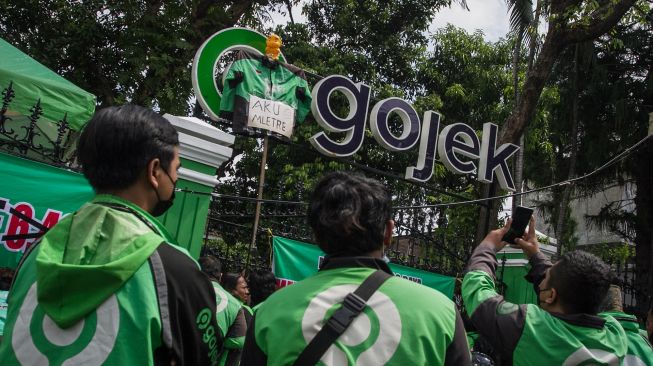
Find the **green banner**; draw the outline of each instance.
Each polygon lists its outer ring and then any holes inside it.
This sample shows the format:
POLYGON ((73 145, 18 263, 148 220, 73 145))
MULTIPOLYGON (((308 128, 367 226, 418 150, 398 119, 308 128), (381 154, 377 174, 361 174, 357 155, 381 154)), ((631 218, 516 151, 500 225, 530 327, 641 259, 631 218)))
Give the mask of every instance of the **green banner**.
POLYGON ((0 169, 2 176, 0 180, 0 267, 15 268, 24 252, 44 231, 53 226, 64 216, 76 210, 84 203, 94 197, 94 192, 84 177, 79 174, 40 163, 5 154, 0 152, 0 169))
MULTIPOLYGON (((277 279, 277 287, 283 287, 305 278, 317 272, 325 254, 317 246, 310 244, 281 237, 274 236, 273 239, 273 271, 277 279)), ((391 263, 389 265, 396 276, 421 284, 439 291, 450 298, 453 297, 455 282, 455 278, 391 263)))

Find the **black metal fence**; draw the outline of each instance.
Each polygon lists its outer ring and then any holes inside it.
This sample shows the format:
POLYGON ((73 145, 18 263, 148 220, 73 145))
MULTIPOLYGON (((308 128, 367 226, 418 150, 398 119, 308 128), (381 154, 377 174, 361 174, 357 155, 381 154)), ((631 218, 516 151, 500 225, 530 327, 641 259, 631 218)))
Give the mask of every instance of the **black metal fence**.
MULTIPOLYGON (((261 200, 261 212, 259 229, 256 245, 249 250, 256 204, 257 199, 224 195, 213 196, 208 220, 203 253, 211 254, 221 259, 226 271, 239 272, 245 270, 249 263, 249 269, 271 269, 271 237, 275 235, 310 243, 312 242, 311 232, 305 219, 307 204, 302 202, 275 200, 261 200)), ((448 224, 447 213, 441 208, 397 208, 393 214, 395 222, 395 236, 392 243, 385 251, 391 262, 432 272, 453 276, 461 276, 474 245, 461 245, 462 240, 445 236, 445 230, 448 224)), ((634 256, 624 261, 609 263, 612 267, 616 278, 622 288, 623 300, 625 310, 636 314, 651 306, 651 297, 637 287, 634 256)), ((500 291, 502 271, 498 272, 500 291)))
POLYGON ((67 161, 71 159, 65 155, 66 148, 70 145, 72 132, 66 120, 66 115, 54 124, 42 121, 43 111, 39 98, 31 108, 29 116, 25 116, 12 112, 11 105, 16 96, 12 81, 2 90, 2 105, 0 109, 0 150, 16 155, 40 161, 57 166, 68 166, 67 161))
MULTIPOLYGON (((271 265, 271 236, 275 235, 311 243, 312 237, 305 219, 307 206, 305 202, 284 201, 280 199, 274 200, 262 200, 257 245, 250 247, 256 204, 256 199, 229 195, 217 195, 212 198, 202 253, 214 255, 222 260, 226 271, 240 272, 247 267, 251 269, 269 269, 271 265)), ((461 240, 446 237, 444 231, 447 226, 447 214, 443 209, 427 208, 397 208, 393 214, 395 225, 395 239, 386 252, 391 262, 432 272, 454 276, 461 275, 474 246, 460 245, 461 240)), ((50 165, 75 169, 71 162, 74 156, 72 146, 73 135, 65 116, 54 124, 42 120, 43 110, 38 99, 31 108, 29 116, 12 113, 11 104, 17 96, 10 82, 2 91, 2 104, 0 110, 0 151, 44 162, 50 165)), ((622 262, 611 264, 622 289, 624 306, 627 310, 648 309, 652 305, 651 296, 637 287, 634 257, 622 262)))
MULTIPOLYGON (((224 195, 217 195, 212 198, 205 237, 203 252, 220 258, 227 271, 241 271, 246 268, 249 259, 249 267, 254 269, 271 268, 271 235, 280 236, 309 243, 313 242, 310 229, 306 221, 306 213, 307 203, 281 200, 262 200, 260 221, 256 245, 249 250, 256 205, 256 199, 224 195)), ((455 276, 461 273, 469 256, 469 251, 457 250, 455 244, 447 245, 442 234, 438 228, 446 228, 446 216, 442 210, 437 212, 433 209, 404 208, 395 210, 393 217, 395 221, 395 239, 386 252, 391 261, 398 264, 433 272, 455 276)))
POLYGON ((634 255, 623 261, 618 261, 615 263, 609 263, 611 266, 615 276, 615 280, 622 290, 622 298, 624 309, 627 313, 636 314, 643 318, 646 314, 642 313, 646 310, 650 309, 653 304, 650 294, 639 288, 637 281, 637 274, 634 255))

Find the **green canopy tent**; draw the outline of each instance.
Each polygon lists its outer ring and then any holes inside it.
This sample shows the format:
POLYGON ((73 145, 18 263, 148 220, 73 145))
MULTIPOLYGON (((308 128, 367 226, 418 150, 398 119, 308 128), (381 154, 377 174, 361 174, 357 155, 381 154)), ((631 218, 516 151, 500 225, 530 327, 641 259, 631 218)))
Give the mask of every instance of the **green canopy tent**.
POLYGON ((78 87, 30 57, 4 40, 0 39, 0 91, 2 91, 2 109, 0 113, 0 146, 22 152, 22 155, 52 155, 52 151, 62 147, 56 145, 66 143, 65 139, 68 128, 78 132, 91 118, 95 109, 95 96, 78 87))

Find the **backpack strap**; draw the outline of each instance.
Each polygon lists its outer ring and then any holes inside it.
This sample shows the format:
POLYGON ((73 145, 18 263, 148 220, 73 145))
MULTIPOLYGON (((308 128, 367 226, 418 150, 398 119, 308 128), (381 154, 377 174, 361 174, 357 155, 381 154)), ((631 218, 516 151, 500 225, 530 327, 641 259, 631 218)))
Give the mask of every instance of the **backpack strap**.
POLYGON ((393 276, 381 270, 376 270, 364 280, 356 290, 345 297, 341 307, 331 316, 302 352, 292 366, 315 366, 327 350, 345 331, 366 306, 367 302, 383 283, 393 276))

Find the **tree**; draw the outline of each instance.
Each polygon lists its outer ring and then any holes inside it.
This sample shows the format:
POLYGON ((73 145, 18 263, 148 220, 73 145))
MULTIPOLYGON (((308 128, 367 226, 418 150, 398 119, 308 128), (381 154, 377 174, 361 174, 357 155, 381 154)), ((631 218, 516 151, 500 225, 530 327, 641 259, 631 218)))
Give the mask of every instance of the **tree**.
MULTIPOLYGON (((516 103, 511 114, 503 125, 500 139, 500 143, 518 143, 526 128, 531 122, 536 112, 538 101, 548 79, 552 69, 560 54, 570 45, 595 39, 612 29, 637 0, 613 1, 609 0, 595 1, 571 0, 552 0, 547 2, 548 30, 543 44, 531 68, 527 73, 518 103, 516 103)), ((490 206, 481 208, 479 224, 477 231, 477 239, 480 240, 485 234, 489 222, 493 223, 496 219, 496 207, 490 206)), ((486 188, 482 193, 483 197, 493 196, 494 192, 493 185, 486 188)))
MULTIPOLYGON (((539 146, 527 146, 526 174, 536 186, 590 173, 647 135, 649 114, 653 109, 653 53, 651 49, 653 42, 653 15, 648 5, 641 3, 634 7, 610 33, 592 42, 585 42, 569 48, 562 53, 552 72, 550 81, 543 94, 545 103, 540 100, 540 113, 544 103, 550 115, 548 122, 549 134, 539 136, 538 140, 547 141, 552 147, 547 154, 542 153, 539 146), (568 174, 573 167, 575 174, 568 174), (553 158, 547 157, 552 152, 553 158)), ((609 203, 595 216, 586 216, 590 226, 619 234, 625 243, 634 243, 636 258, 637 299, 641 312, 648 306, 653 288, 653 279, 649 271, 653 250, 650 220, 653 215, 653 201, 651 191, 651 145, 650 141, 623 162, 589 178, 553 191, 550 202, 544 202, 552 216, 551 220, 554 227, 562 218, 568 226, 567 214, 560 210, 566 194, 579 201, 602 191, 608 186, 616 185, 633 187, 634 197, 624 197, 609 203)), ((557 236, 564 241, 573 235, 573 226, 558 230, 557 236)), ((541 128, 538 118, 528 131, 534 127, 541 128)))
MULTIPOLYGON (((611 36, 594 43, 597 66, 587 85, 589 99, 580 114, 592 128, 585 128, 583 139, 584 145, 580 152, 581 165, 593 169, 646 136, 649 124, 649 113, 653 112, 653 11, 644 5, 631 14, 628 23, 618 26, 611 36)), ((651 190, 653 182, 653 145, 650 136, 648 142, 614 171, 601 174, 586 184, 578 185, 577 190, 585 194, 599 191, 607 184, 615 182, 620 185, 633 184, 636 189, 636 197, 608 203, 597 216, 588 218, 596 227, 607 229, 620 235, 626 243, 635 243, 637 304, 642 315, 650 304, 653 287, 653 275, 649 269, 653 259, 653 231, 650 226, 653 215, 653 194, 651 190)))
POLYGON ((369 66, 365 73, 349 74, 375 86, 385 83, 399 88, 405 91, 407 96, 412 96, 416 89, 415 80, 415 66, 427 45, 427 38, 424 34, 437 11, 443 7, 458 3, 466 7, 466 1, 438 0, 400 0, 390 1, 368 0, 361 1, 345 0, 331 0, 308 3, 305 8, 311 32, 318 44, 335 48, 346 54, 351 54, 365 59, 369 66))
MULTIPOLYGON (((529 58, 534 55, 535 40, 537 39, 537 28, 539 17, 540 2, 536 5, 537 10, 535 16, 533 16, 532 9, 532 0, 507 0, 510 16, 510 22, 511 32, 516 35, 512 64, 513 70, 513 77, 514 99, 517 104, 519 97, 519 68, 522 50, 522 44, 524 40, 530 41, 530 51, 529 58)), ((524 144, 524 136, 522 135, 519 141, 519 150, 516 157, 514 167, 514 178, 517 193, 521 193, 523 184, 524 144)), ((521 204, 521 196, 513 197, 512 208, 514 212, 516 206, 521 204)), ((532 62, 529 62, 527 66, 532 67, 532 62)))
MULTIPOLYGON (((504 40, 494 43, 484 41, 481 32, 470 34, 452 25, 435 33, 431 40, 434 46, 433 51, 422 50, 417 58, 413 79, 408 84, 413 91, 412 102, 420 116, 427 110, 436 110, 443 114, 445 124, 464 122, 480 131, 484 122, 505 120, 510 112, 512 91, 510 74, 511 44, 504 40)), ((327 171, 345 169, 358 169, 385 182, 393 192, 394 206, 409 206, 452 202, 477 196, 480 185, 473 178, 453 174, 446 171, 442 165, 436 165, 436 177, 429 183, 420 185, 401 179, 406 166, 415 164, 417 152, 391 153, 383 149, 368 135, 360 152, 349 159, 334 159, 321 155, 306 143, 309 137, 321 130, 314 121, 308 120, 296 128, 291 145, 272 141, 266 174, 266 198, 293 200, 304 200, 317 179, 327 171), (441 192, 459 195, 455 198, 441 192)), ((432 258, 434 268, 463 268, 465 259, 474 245, 474 229, 477 218, 476 205, 449 208, 443 213, 439 210, 403 209, 403 219, 397 218, 402 233, 414 233, 421 254, 432 258), (434 229, 435 223, 430 219, 448 217, 448 229, 434 229), (441 262, 450 261, 455 263, 447 264, 441 262)), ((353 75, 358 80, 374 85, 372 103, 389 96, 408 96, 402 88, 375 80, 359 79, 359 75, 377 71, 373 65, 377 60, 367 59, 354 52, 345 52, 328 44, 316 44, 310 27, 299 24, 279 28, 275 31, 284 39, 284 55, 294 64, 319 75, 327 75, 336 73, 353 75)), ((221 193, 242 193, 254 196, 260 153, 260 148, 245 139, 238 138, 237 143, 242 154, 229 169, 228 174, 233 180, 219 188, 221 193)), ((264 215, 261 223, 262 227, 279 228, 281 219, 264 215)), ((345 115, 348 108, 345 101, 336 98, 331 106, 345 115)), ((305 225, 297 218, 293 218, 295 226, 305 225)), ((247 234, 240 240, 247 241, 247 234)), ((371 43, 365 47, 376 47, 371 43)))
POLYGON ((613 1, 607 0, 585 2, 581 0, 551 0, 549 4, 549 22, 547 35, 532 70, 527 74, 522 91, 522 97, 505 123, 502 131, 501 142, 517 142, 535 113, 538 100, 556 60, 560 53, 570 45, 585 41, 590 41, 595 39, 611 30, 634 4, 638 0, 629 0, 613 1))
POLYGON ((0 37, 15 45, 33 57, 79 86, 97 96, 100 107, 129 102, 152 107, 174 114, 187 115, 192 91, 190 74, 191 64, 195 52, 210 35, 222 29, 247 21, 252 22, 251 15, 269 3, 273 6, 278 3, 259 0, 237 1, 215 1, 203 0, 188 2, 142 1, 108 1, 93 0, 78 2, 62 1, 28 1, 0 0, 0 37))

